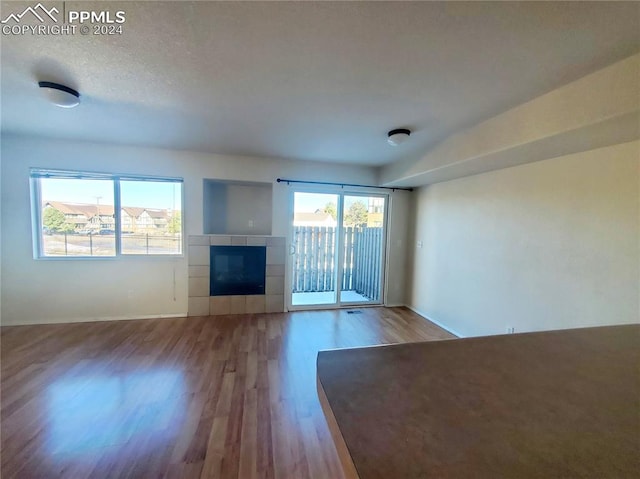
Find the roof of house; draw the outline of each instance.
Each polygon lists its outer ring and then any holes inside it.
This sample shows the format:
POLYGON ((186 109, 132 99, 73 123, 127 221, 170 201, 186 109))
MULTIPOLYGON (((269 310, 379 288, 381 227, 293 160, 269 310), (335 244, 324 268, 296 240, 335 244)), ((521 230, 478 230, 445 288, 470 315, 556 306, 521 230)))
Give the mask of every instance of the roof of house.
POLYGON ((138 217, 143 213, 145 209, 140 207, 132 207, 124 206, 126 207, 122 207, 122 210, 126 212, 129 216, 134 217, 138 217))
POLYGON ((90 204, 74 203, 55 201, 44 201, 44 206, 48 205, 60 211, 65 214, 79 215, 83 215, 90 218, 99 213, 102 216, 113 216, 114 212, 114 208, 113 205, 100 205, 90 204))
MULTIPOLYGON (((88 218, 95 216, 98 211, 101 216, 114 216, 114 205, 102 205, 75 203, 56 201, 45 201, 44 206, 48 205, 60 211, 65 214, 74 215, 83 215, 88 218)), ((130 216, 137 218, 145 212, 152 218, 158 220, 168 220, 170 216, 166 209, 156 209, 139 207, 123 206, 122 209, 130 216)))
POLYGON ((329 213, 321 212, 316 212, 296 212, 294 215, 294 223, 301 223, 299 222, 308 223, 317 223, 328 224, 336 222, 329 213))
POLYGON ((168 219, 169 215, 167 210, 163 209, 153 209, 145 208, 144 210, 146 211, 148 215, 155 219, 168 219))

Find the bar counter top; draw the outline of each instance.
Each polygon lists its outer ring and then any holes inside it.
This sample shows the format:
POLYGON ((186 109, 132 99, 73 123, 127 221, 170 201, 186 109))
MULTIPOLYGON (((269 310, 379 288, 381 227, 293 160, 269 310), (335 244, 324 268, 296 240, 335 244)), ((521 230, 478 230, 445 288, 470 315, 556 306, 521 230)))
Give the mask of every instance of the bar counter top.
POLYGON ((613 478, 640 477, 640 325, 615 326, 437 341, 318 352, 317 375, 319 396, 347 476, 363 479, 385 478, 613 478))

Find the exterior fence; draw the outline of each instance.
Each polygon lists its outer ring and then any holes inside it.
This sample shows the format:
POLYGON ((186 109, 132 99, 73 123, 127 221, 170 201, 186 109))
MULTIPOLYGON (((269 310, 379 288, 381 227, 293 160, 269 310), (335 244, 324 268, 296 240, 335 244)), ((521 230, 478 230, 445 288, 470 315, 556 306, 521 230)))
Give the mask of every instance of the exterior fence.
MULTIPOLYGON (((334 291, 336 274, 336 227, 311 227, 295 226, 294 237, 295 252, 293 274, 293 293, 334 291)), ((341 279, 341 291, 353 291, 374 301, 380 300, 380 277, 383 252, 382 248, 383 238, 382 227, 343 227, 344 265, 341 279)))
MULTIPOLYGON (((114 234, 104 235, 86 235, 58 233, 42 236, 44 254, 48 256, 113 256, 115 252, 115 243, 116 239, 114 234)), ((140 254, 144 255, 163 254, 178 254, 182 251, 181 236, 165 236, 144 234, 140 235, 123 234, 121 238, 121 245, 123 254, 140 254)))

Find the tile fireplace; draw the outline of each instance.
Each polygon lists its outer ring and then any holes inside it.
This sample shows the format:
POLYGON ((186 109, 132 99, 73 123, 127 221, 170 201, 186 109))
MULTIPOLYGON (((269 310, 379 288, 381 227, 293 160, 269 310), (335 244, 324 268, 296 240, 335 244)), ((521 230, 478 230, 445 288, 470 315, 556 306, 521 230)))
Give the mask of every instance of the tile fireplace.
POLYGON ((279 312, 284 312, 285 250, 285 238, 272 236, 192 235, 188 239, 189 289, 188 316, 197 316, 279 312))
POLYGON ((253 295, 265 295, 266 262, 266 246, 218 246, 210 246, 210 296, 253 295))

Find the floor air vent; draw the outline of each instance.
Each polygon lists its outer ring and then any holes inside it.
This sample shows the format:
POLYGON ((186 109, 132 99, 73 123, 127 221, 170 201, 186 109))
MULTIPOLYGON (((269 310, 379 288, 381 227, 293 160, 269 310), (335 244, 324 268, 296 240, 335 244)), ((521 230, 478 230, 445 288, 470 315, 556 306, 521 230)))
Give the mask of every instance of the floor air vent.
POLYGON ((347 314, 362 314, 362 311, 360 310, 349 310, 348 309, 347 314))

